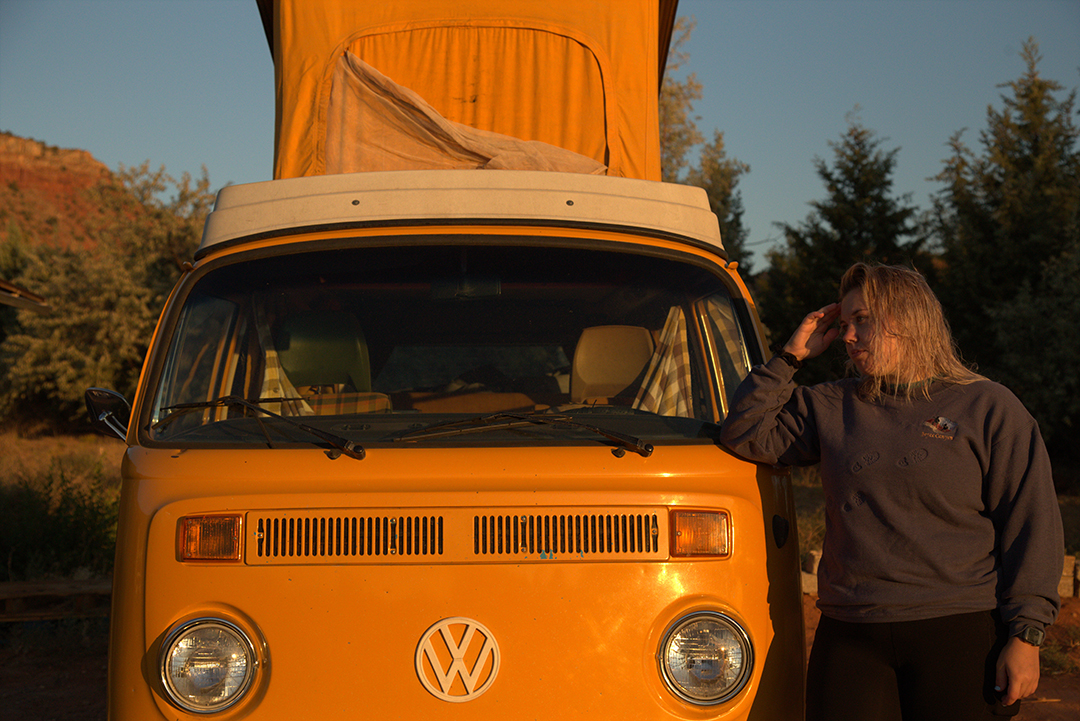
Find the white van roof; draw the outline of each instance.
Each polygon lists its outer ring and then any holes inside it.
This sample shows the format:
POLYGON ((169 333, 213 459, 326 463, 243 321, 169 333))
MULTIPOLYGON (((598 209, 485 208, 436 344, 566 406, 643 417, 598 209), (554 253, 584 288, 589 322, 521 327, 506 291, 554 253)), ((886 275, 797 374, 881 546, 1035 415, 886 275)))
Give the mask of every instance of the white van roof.
POLYGON ((705 191, 700 188, 645 180, 542 171, 478 170, 424 170, 341 174, 285 179, 225 187, 219 192, 213 212, 208 216, 197 258, 215 246, 313 230, 405 224, 464 223, 589 227, 674 237, 723 251, 717 219, 710 209, 705 191))

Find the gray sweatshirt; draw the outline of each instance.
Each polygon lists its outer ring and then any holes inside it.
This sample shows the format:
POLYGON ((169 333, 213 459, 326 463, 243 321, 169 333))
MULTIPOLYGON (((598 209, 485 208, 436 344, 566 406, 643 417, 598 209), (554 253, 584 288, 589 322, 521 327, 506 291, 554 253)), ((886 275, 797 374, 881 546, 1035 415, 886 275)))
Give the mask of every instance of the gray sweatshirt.
POLYGON ((919 393, 912 399, 888 397, 872 404, 859 399, 856 378, 806 387, 793 384, 794 369, 776 357, 766 365, 755 367, 737 390, 721 434, 722 442, 737 454, 757 462, 785 465, 820 464, 826 507, 826 529, 818 575, 820 610, 837 620, 861 622, 917 620, 998 608, 1014 635, 1027 625, 1042 627, 1054 621, 1060 605, 1057 589, 1063 564, 1063 531, 1048 457, 1035 421, 1008 388, 987 380, 965 385, 933 383, 929 400, 919 393))

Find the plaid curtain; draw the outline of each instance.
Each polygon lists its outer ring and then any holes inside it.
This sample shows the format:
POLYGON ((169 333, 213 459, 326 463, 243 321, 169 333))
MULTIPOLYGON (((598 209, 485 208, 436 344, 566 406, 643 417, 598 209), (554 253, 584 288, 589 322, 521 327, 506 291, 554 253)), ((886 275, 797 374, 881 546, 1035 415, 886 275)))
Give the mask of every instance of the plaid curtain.
POLYGON ((312 410, 315 415, 338 415, 363 413, 386 412, 391 411, 391 404, 388 396, 381 393, 329 393, 327 394, 317 394, 305 397, 304 401, 312 410))
POLYGON ((256 298, 252 303, 255 314, 255 322, 259 341, 265 361, 263 380, 260 399, 295 399, 276 402, 261 402, 261 407, 281 415, 313 415, 313 410, 303 399, 299 398, 299 394, 282 369, 276 349, 273 344, 269 329, 261 303, 256 298))
POLYGON ((634 402, 634 408, 666 416, 692 417, 692 401, 690 363, 685 316, 680 306, 671 308, 641 387, 634 402))

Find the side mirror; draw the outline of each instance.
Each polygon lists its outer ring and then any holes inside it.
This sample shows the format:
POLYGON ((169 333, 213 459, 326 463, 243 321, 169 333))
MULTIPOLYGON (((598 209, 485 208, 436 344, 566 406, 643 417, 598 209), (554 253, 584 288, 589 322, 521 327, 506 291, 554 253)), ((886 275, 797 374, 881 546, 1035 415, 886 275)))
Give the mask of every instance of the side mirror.
POLYGON ((131 407, 127 400, 121 395, 111 390, 96 388, 89 388, 85 393, 85 400, 92 426, 98 431, 106 435, 112 435, 126 441, 127 427, 130 421, 131 407))

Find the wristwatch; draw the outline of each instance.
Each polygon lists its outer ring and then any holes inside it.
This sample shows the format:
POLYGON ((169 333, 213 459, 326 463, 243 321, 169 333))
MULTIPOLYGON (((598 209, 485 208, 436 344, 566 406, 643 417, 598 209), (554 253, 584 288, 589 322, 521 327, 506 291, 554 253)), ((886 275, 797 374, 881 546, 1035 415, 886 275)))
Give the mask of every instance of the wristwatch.
POLYGON ((775 358, 778 357, 794 369, 797 370, 803 366, 803 362, 799 360, 792 354, 783 350, 783 344, 777 343, 770 346, 775 358))
POLYGON ((1023 629, 1016 637, 1022 641, 1031 645, 1038 647, 1042 645, 1045 638, 1045 634, 1044 630, 1033 626, 1028 626, 1023 629))

